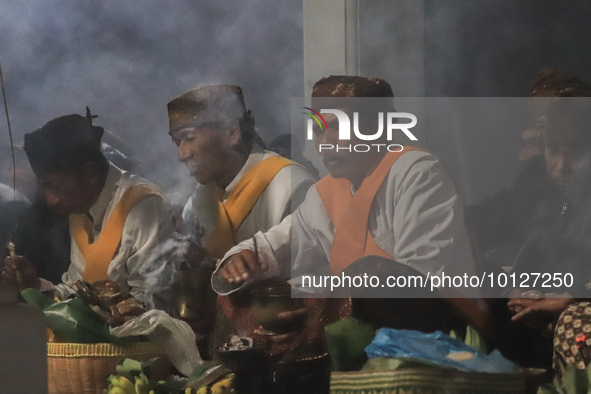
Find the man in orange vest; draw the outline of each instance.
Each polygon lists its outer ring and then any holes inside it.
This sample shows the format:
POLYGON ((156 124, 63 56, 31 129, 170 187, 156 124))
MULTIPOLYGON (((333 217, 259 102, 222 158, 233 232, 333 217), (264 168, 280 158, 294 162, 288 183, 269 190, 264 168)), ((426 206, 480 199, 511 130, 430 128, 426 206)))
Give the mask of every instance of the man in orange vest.
MULTIPOLYGON (((266 234, 257 234, 226 254, 214 276, 214 289, 220 293, 230 293, 247 282, 266 278, 268 272, 281 272, 303 291, 319 291, 315 286, 302 282, 303 275, 325 278, 349 272, 373 274, 373 270, 408 276, 414 274, 430 277, 474 275, 478 273, 464 221, 462 203, 451 178, 437 158, 424 150, 409 146, 389 150, 383 147, 389 143, 385 137, 371 143, 382 143, 382 149, 366 152, 367 141, 356 136, 351 128, 349 141, 339 140, 339 118, 327 113, 324 127, 316 130, 315 143, 330 174, 311 188, 304 202, 292 215, 266 234), (290 252, 293 257, 290 274, 285 262, 290 260, 290 252), (363 144, 355 151, 355 144, 363 144)), ((446 301, 434 300, 423 308, 404 314, 387 315, 395 310, 396 302, 364 301, 356 311, 376 324, 427 330, 469 323, 482 330, 488 329, 486 307, 475 290, 468 288, 458 291, 447 288, 444 292, 432 293, 431 297, 444 296, 446 301), (413 324, 404 324, 414 318, 413 324)), ((353 125, 356 111, 370 108, 375 111, 367 119, 360 113, 358 126, 362 134, 369 135, 379 128, 375 112, 395 112, 391 102, 393 95, 390 85, 381 79, 349 76, 332 76, 318 81, 313 87, 312 108, 336 108, 347 114, 353 125), (345 98, 389 98, 389 104, 349 104, 345 98)), ((385 292, 381 288, 374 291, 368 286, 363 296, 370 297, 378 291, 383 298, 385 292)), ((405 293, 401 289, 387 289, 394 298, 405 293)), ((326 297, 330 283, 321 289, 326 297)), ((289 319, 289 312, 282 317, 289 319)))
POLYGON ((70 262, 68 270, 62 276, 62 283, 55 286, 47 281, 39 278, 30 262, 22 256, 6 257, 1 280, 17 282, 21 288, 32 287, 55 292, 60 298, 66 298, 73 292, 69 286, 80 279, 89 282, 109 279, 118 282, 122 288, 130 291, 133 296, 152 307, 167 308, 169 300, 159 298, 164 295, 154 284, 145 281, 151 275, 156 284, 158 273, 165 273, 170 256, 164 256, 160 249, 162 243, 173 237, 175 227, 170 215, 163 203, 163 195, 153 184, 108 162, 101 152, 100 147, 103 128, 92 125, 92 117, 88 111, 87 116, 73 115, 62 116, 52 120, 39 129, 26 135, 24 148, 48 206, 69 219, 71 243, 70 262))
MULTIPOLYGON (((241 87, 232 85, 204 85, 192 89, 168 103, 170 129, 169 133, 178 148, 178 159, 185 164, 197 183, 196 189, 185 205, 183 218, 204 248, 208 256, 218 260, 235 245, 259 232, 267 231, 291 213, 291 209, 300 203, 315 180, 304 168, 270 151, 264 149, 257 140, 254 118, 246 107, 241 87)), ((243 297, 219 297, 217 301, 217 317, 214 342, 218 345, 228 341, 233 334, 251 335, 256 326, 250 314, 250 310, 243 297)), ((207 320, 193 324, 193 329, 207 335, 207 320)), ((203 305, 197 305, 196 315, 207 313, 203 305)))

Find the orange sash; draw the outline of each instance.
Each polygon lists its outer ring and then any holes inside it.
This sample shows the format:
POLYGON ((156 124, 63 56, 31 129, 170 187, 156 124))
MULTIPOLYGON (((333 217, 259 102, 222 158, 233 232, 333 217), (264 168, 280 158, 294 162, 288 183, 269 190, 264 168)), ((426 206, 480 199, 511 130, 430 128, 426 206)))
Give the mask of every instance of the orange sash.
MULTIPOLYGON (((402 152, 389 152, 382 160, 372 174, 363 181, 361 186, 353 196, 347 179, 336 179, 329 175, 316 183, 316 188, 332 222, 335 229, 335 234, 331 249, 329 264, 332 274, 339 274, 355 261, 366 256, 375 255, 395 260, 395 257, 383 250, 375 241, 368 228, 369 211, 377 191, 387 176, 392 166, 402 154, 414 150, 421 150, 416 147, 405 147, 402 152)), ((470 299, 462 298, 445 298, 449 302, 460 310, 476 328, 485 333, 489 330, 488 324, 489 316, 470 299)))
POLYGON ((236 244, 235 233, 251 210, 259 198, 279 171, 288 165, 292 164, 290 160, 280 156, 273 156, 262 161, 249 170, 232 191, 225 202, 219 202, 218 224, 216 228, 205 246, 207 253, 211 256, 218 258, 222 258, 227 251, 236 244))
POLYGON ((149 184, 139 184, 128 189, 123 195, 121 199, 109 217, 99 236, 94 243, 89 243, 89 235, 85 227, 85 222, 89 221, 86 215, 80 214, 74 214, 70 216, 70 231, 85 261, 85 267, 82 276, 85 281, 90 283, 101 280, 107 279, 107 271, 110 263, 114 257, 121 240, 126 219, 129 213, 134 206, 146 197, 153 195, 162 196, 161 192, 154 186, 149 184))
POLYGON ((330 269, 333 274, 338 274, 359 258, 372 255, 393 259, 395 258, 376 244, 368 228, 369 211, 376 193, 389 173, 392 166, 402 154, 420 148, 412 147, 405 147, 403 151, 387 153, 376 168, 362 183, 361 187, 352 196, 349 181, 341 178, 336 179, 329 175, 316 183, 316 187, 335 229, 335 234, 330 253, 330 269))

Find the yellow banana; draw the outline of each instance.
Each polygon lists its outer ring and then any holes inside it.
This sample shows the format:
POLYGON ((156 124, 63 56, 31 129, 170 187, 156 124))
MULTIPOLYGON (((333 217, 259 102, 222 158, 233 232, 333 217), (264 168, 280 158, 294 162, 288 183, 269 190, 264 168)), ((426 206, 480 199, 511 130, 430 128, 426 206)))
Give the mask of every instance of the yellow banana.
POLYGON ((226 378, 224 379, 219 381, 215 383, 211 386, 211 393, 214 394, 221 394, 230 393, 232 389, 233 383, 231 378, 226 378))
POLYGON ((133 394, 133 392, 129 392, 125 391, 122 387, 118 386, 110 386, 110 387, 108 390, 108 394, 133 394))
POLYGON ((197 390, 196 394, 211 394, 211 390, 209 386, 203 386, 197 390))
POLYGON ((211 394, 229 394, 231 393, 231 389, 227 387, 223 386, 219 386, 221 387, 212 388, 211 394))
POLYGON ((124 376, 118 375, 113 375, 109 376, 109 381, 112 386, 121 388, 127 393, 131 394, 135 394, 135 386, 133 382, 124 376))
POLYGON ((135 382, 134 389, 133 393, 138 394, 148 394, 148 386, 139 376, 135 376, 135 382))
POLYGON ((233 381, 235 378, 235 373, 229 373, 225 375, 225 379, 229 379, 233 381))

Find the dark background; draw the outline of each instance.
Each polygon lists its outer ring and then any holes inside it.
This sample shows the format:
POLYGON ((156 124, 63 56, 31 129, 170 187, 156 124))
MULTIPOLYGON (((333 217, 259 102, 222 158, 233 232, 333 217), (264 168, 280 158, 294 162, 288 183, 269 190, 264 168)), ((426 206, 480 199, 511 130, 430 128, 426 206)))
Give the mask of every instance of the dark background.
MULTIPOLYGON (((396 96, 461 97, 526 97, 533 81, 539 70, 545 67, 555 68, 559 73, 591 83, 591 2, 579 0, 440 0, 406 1, 371 0, 360 2, 360 69, 362 75, 379 76, 391 82, 396 96)), ((507 122, 514 115, 500 110, 514 103, 521 105, 521 100, 497 106, 484 115, 481 122, 470 121, 454 128, 442 128, 430 117, 425 129, 424 141, 429 149, 438 155, 448 167, 469 204, 475 203, 503 188, 511 186, 521 166, 517 161, 520 131, 524 123, 507 122)), ((467 105, 481 111, 485 101, 466 100, 467 105)))

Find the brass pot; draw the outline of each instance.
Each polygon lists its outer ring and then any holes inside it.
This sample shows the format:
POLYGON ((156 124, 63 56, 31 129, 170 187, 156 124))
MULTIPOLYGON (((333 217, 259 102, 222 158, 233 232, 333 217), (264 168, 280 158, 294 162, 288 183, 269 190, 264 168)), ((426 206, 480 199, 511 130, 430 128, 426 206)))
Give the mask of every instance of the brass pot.
POLYGON ((209 268, 189 268, 181 270, 177 273, 177 277, 173 286, 173 305, 172 316, 185 321, 192 327, 195 332, 202 334, 208 333, 212 326, 215 318, 215 294, 211 287, 210 280, 213 270, 209 268))
POLYGON ((251 292, 252 300, 252 313, 257 323, 263 327, 265 333, 271 335, 285 333, 294 329, 294 320, 283 321, 277 317, 280 312, 293 311, 303 307, 302 301, 297 298, 292 298, 291 288, 287 286, 272 286, 256 289, 251 292))

